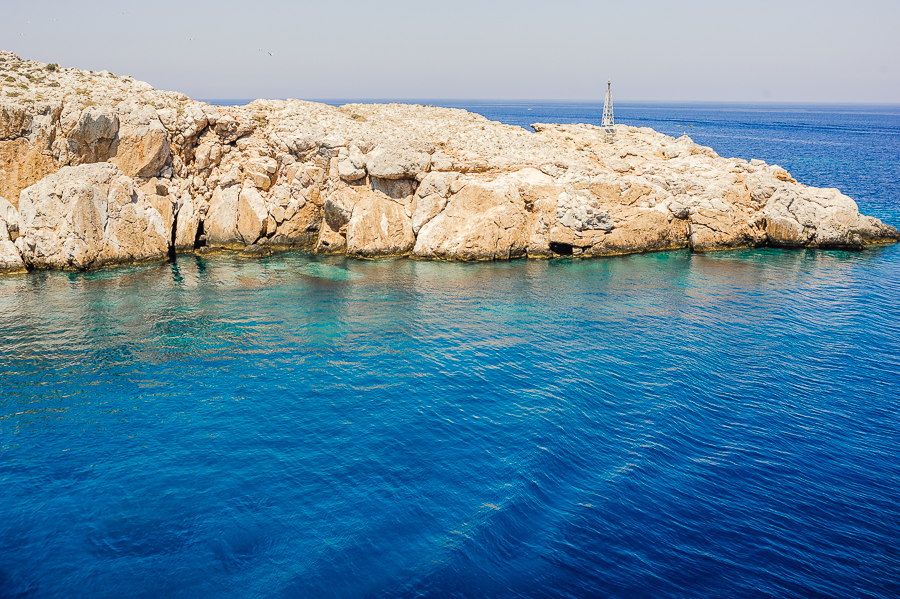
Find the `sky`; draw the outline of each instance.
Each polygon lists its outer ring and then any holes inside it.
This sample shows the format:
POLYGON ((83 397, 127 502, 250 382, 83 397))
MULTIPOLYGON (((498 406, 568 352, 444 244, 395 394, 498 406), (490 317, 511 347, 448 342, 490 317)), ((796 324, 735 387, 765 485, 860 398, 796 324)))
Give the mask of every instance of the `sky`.
POLYGON ((521 0, 433 2, 401 0, 359 1, 206 0, 190 1, 1 0, 0 47, 27 59, 136 77, 160 89, 177 90, 199 99, 299 98, 304 99, 474 99, 602 101, 607 79, 612 79, 616 101, 681 102, 745 102, 900 103, 900 1, 765 0, 736 2, 726 0, 640 1, 521 0))

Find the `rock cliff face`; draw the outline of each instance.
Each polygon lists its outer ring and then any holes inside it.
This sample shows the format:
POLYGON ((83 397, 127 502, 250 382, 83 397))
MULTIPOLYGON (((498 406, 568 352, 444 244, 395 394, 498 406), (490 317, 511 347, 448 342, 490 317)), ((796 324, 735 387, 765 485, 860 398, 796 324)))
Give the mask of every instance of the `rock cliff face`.
POLYGON ((300 101, 256 101, 241 107, 211 106, 130 78, 27 61, 0 51, 0 197, 0 273, 35 268, 90 268, 106 264, 151 259, 198 248, 293 247, 363 257, 402 255, 434 259, 479 260, 568 255, 599 256, 675 248, 703 251, 767 245, 822 248, 854 248, 900 240, 897 229, 860 214, 854 201, 833 189, 810 188, 794 180, 784 169, 755 160, 727 159, 685 137, 675 139, 647 129, 617 125, 615 144, 605 144, 597 126, 535 124, 533 133, 460 110, 401 104, 332 106, 300 101))

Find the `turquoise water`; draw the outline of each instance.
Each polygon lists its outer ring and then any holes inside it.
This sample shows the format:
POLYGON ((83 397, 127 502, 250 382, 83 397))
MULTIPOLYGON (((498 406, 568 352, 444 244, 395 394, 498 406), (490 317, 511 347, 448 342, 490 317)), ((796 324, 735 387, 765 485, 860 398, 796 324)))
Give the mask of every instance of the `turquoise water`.
MULTIPOLYGON (((290 252, 256 260, 229 254, 179 257, 177 262, 80 274, 49 272, 0 278, 0 597, 897 597, 900 585, 900 245, 854 253, 765 249, 704 254, 682 251, 604 259, 455 264, 405 260, 360 261, 290 252)), ((892 187, 868 198, 843 189, 896 220, 892 187)))

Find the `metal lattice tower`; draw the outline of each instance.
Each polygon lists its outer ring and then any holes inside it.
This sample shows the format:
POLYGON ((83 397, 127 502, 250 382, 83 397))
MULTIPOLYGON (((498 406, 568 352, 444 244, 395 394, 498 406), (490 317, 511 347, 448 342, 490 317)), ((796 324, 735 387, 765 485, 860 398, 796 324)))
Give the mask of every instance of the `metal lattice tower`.
POLYGON ((608 87, 605 98, 601 127, 604 134, 604 141, 607 143, 613 143, 615 138, 613 103, 611 91, 611 80, 608 80, 608 87))

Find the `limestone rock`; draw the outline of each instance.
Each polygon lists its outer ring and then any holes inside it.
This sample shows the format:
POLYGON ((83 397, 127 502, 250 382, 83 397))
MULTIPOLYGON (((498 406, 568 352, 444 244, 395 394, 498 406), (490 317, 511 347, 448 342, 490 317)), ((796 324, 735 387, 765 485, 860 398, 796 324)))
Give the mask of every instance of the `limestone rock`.
POLYGON ((205 238, 209 246, 231 248, 287 246, 315 247, 315 251, 367 256, 409 253, 421 258, 473 260, 571 255, 598 256, 680 247, 703 251, 762 245, 826 248, 859 248, 900 239, 897 229, 859 213, 856 203, 837 191, 804 187, 781 167, 754 160, 727 159, 685 136, 675 139, 644 128, 616 125, 615 143, 607 144, 599 127, 581 124, 534 124, 531 132, 458 109, 400 104, 352 104, 339 107, 296 100, 257 100, 244 106, 211 106, 124 76, 47 65, 4 54, 0 66, 0 193, 15 210, 28 187, 29 209, 13 220, 0 210, 4 241, 13 239, 26 264, 79 268, 151 254, 162 247, 152 232, 159 221, 163 239, 183 252, 205 238), (77 185, 60 169, 66 167, 106 162, 118 165, 117 174, 101 184, 99 171, 77 185), (133 235, 144 225, 150 247, 140 247, 133 235), (30 234, 13 224, 29 216, 30 234))
POLYGON ((562 191, 557 201, 556 220, 563 225, 576 231, 595 230, 610 231, 613 227, 610 215, 600 209, 599 202, 588 194, 581 195, 577 194, 570 195, 562 191))
POLYGON ((381 194, 365 192, 353 208, 353 213, 347 225, 347 254, 354 256, 366 256, 405 255, 411 251, 416 239, 412 228, 412 224, 402 205, 381 194))
POLYGON ((112 148, 110 162, 116 163, 127 176, 152 176, 158 173, 169 155, 170 147, 166 130, 152 106, 129 106, 124 113, 118 135, 112 148))
POLYGON ((21 190, 35 183, 58 168, 53 155, 53 146, 59 128, 57 124, 62 110, 62 103, 55 101, 48 102, 40 101, 23 105, 7 104, 0 101, 0 196, 6 197, 13 206, 17 206, 21 190))
POLYGON ((347 158, 338 162, 338 173, 341 178, 348 181, 355 181, 365 176, 366 172, 365 168, 360 168, 354 165, 352 161, 348 158, 347 158))
POLYGON ((293 200, 285 210, 285 219, 277 227, 270 240, 270 244, 299 247, 311 247, 317 242, 322 225, 322 217, 321 210, 312 202, 300 202, 293 200))
POLYGON ((635 247, 643 247, 647 251, 655 251, 687 247, 688 240, 687 226, 684 221, 675 219, 670 222, 661 212, 635 210, 628 214, 623 214, 617 222, 615 228, 607 234, 596 231, 591 232, 593 243, 583 243, 585 256, 606 256, 633 253, 635 247))
POLYGON ((218 187, 214 190, 207 215, 204 222, 204 228, 208 245, 215 247, 242 247, 246 245, 238 229, 238 209, 241 190, 240 186, 232 185, 224 187, 218 187))
POLYGON ((223 145, 219 137, 210 131, 201 136, 200 143, 194 152, 194 167, 197 171, 202 172, 219 164, 223 155, 223 145))
POLYGON ((163 222, 163 227, 166 232, 172 232, 175 219, 175 209, 169 195, 161 195, 154 193, 142 193, 144 199, 155 209, 159 212, 163 222))
POLYGON ((0 240, 10 240, 14 241, 19 232, 19 214, 17 209, 9 202, 0 195, 0 228, 0 240))
POLYGON ((12 139, 26 135, 30 119, 29 109, 26 106, 13 104, 0 104, 0 139, 5 140, 12 139))
POLYGON ((125 176, 114 164, 99 163, 65 168, 23 191, 20 198, 20 246, 24 262, 33 268, 87 269, 109 264, 165 258, 169 247, 161 216, 136 190, 131 179, 125 176))
POLYGON ((7 197, 12 205, 17 206, 19 195, 24 188, 36 183, 45 176, 57 170, 57 166, 52 156, 42 153, 38 145, 31 142, 26 138, 19 138, 14 140, 0 141, 0 195, 7 197))
POLYGON ((683 219, 687 219, 690 213, 688 207, 685 206, 677 202, 673 202, 668 206, 675 218, 683 219))
POLYGON ((417 198, 411 224, 414 234, 417 234, 422 227, 429 222, 445 208, 449 198, 436 194, 432 194, 422 198, 417 198))
POLYGON ((835 189, 809 189, 786 194, 784 189, 779 189, 769 198, 764 211, 766 222, 766 233, 771 244, 785 246, 862 248, 874 241, 900 239, 897 229, 886 225, 876 219, 860 215, 855 202, 835 189))
POLYGON ((109 157, 112 145, 119 131, 119 119, 116 110, 110 106, 91 106, 82 110, 72 128, 67 132, 66 137, 67 163, 74 165, 104 161, 109 157))
POLYGON ((0 275, 5 274, 10 274, 23 273, 27 271, 24 263, 20 255, 18 250, 12 241, 3 239, 3 230, 6 226, 0 223, 0 275))
POLYGON ((492 181, 470 180, 449 199, 445 209, 420 229, 413 251, 414 256, 461 260, 479 260, 508 259, 524 255, 526 243, 524 228, 526 220, 524 203, 519 196, 517 184, 507 177, 492 181))
MULTIPOLYGON (((232 143, 241 138, 253 132, 256 127, 249 115, 245 118, 236 118, 234 115, 225 113, 217 122, 215 126, 216 134, 222 139, 223 143, 232 143)), ((245 115, 237 115, 242 117, 245 115)))
POLYGON ((460 175, 454 172, 450 173, 446 172, 430 172, 423 178, 416 191, 418 197, 425 197, 431 195, 436 195, 447 198, 451 192, 451 184, 458 179, 460 175))
POLYGON ((264 202, 258 190, 253 186, 245 183, 239 195, 237 228, 244 242, 249 245, 255 242, 266 235, 267 229, 268 213, 264 202))
POLYGON ((353 187, 339 187, 326 197, 323 206, 323 221, 316 247, 317 252, 330 253, 346 250, 346 228, 352 216, 353 208, 358 200, 357 193, 353 187))
POLYGON ((174 248, 176 252, 189 251, 194 249, 200 222, 199 206, 196 205, 193 198, 189 192, 185 192, 179 200, 176 216, 174 248))
POLYGON ((737 218, 732 212, 715 209, 700 209, 689 216, 690 248, 699 251, 705 251, 730 248, 750 247, 761 245, 767 238, 761 227, 756 227, 744 220, 737 218))
POLYGON ((366 168, 371 176, 387 179, 395 179, 414 178, 417 174, 426 172, 430 164, 430 155, 425 152, 395 145, 380 145, 366 155, 366 168))
POLYGON ((248 161, 245 166, 245 172, 255 187, 264 191, 270 188, 277 173, 278 164, 274 159, 267 157, 260 157, 248 161))

